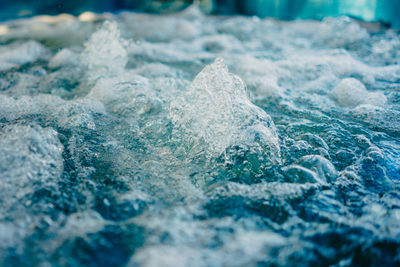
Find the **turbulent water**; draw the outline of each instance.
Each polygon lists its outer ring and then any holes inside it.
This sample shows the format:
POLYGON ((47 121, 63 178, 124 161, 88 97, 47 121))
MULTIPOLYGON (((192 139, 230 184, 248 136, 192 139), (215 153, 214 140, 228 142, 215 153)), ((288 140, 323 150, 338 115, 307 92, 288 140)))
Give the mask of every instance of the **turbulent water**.
POLYGON ((86 13, 77 18, 66 15, 11 21, 0 25, 0 266, 341 266, 394 266, 400 263, 400 34, 394 30, 365 26, 347 17, 328 18, 323 21, 301 21, 285 22, 247 17, 215 17, 202 15, 195 6, 180 13, 166 16, 129 13, 95 15, 86 13))

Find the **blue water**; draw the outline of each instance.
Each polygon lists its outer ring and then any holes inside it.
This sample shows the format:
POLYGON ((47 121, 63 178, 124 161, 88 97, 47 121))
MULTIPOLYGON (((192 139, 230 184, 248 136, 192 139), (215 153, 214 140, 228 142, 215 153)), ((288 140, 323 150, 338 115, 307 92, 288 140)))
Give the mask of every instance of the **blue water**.
POLYGON ((397 28, 400 26, 400 2, 396 0, 383 0, 379 1, 375 0, 356 0, 352 1, 344 0, 281 0, 278 1, 272 0, 255 0, 253 1, 246 1, 244 5, 247 13, 262 16, 271 16, 286 19, 294 19, 298 18, 305 19, 321 19, 327 16, 335 16, 342 15, 353 16, 368 21, 380 21, 388 23, 397 28))
POLYGON ((66 15, 37 17, 0 24, 0 266, 376 266, 400 266, 400 195, 399 191, 400 141, 400 37, 397 31, 358 22, 348 17, 327 18, 322 21, 298 20, 289 22, 238 16, 225 17, 205 16, 194 6, 180 13, 160 16, 125 12, 117 15, 85 13, 78 17, 66 15))
MULTIPOLYGON (((345 15, 368 21, 380 21, 390 25, 395 28, 400 28, 400 2, 397 0, 337 0, 249 0, 245 1, 237 0, 198 0, 204 12, 211 12, 215 14, 242 14, 274 17, 280 19, 322 19, 328 16, 336 16, 345 15)), ((27 0, 21 0, 12 2, 4 0, 0 2, 0 21, 42 14, 56 14, 65 13, 80 14, 85 11, 100 12, 114 12, 124 10, 139 10, 158 13, 166 13, 181 10, 189 5, 193 1, 159 0, 123 0, 119 1, 109 0, 71 0, 67 2, 59 0, 33 1, 27 0)))

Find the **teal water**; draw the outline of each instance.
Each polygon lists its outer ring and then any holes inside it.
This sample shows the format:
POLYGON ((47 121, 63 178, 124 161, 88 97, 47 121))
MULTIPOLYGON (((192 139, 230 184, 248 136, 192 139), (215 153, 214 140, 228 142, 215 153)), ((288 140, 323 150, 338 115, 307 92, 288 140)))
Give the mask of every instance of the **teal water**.
POLYGON ((400 2, 396 0, 339 0, 278 0, 256 0, 252 1, 247 1, 244 3, 245 11, 250 14, 254 14, 260 16, 270 16, 285 19, 322 19, 328 16, 337 16, 344 15, 351 16, 368 21, 381 21, 390 24, 394 27, 399 28, 400 26, 400 2))

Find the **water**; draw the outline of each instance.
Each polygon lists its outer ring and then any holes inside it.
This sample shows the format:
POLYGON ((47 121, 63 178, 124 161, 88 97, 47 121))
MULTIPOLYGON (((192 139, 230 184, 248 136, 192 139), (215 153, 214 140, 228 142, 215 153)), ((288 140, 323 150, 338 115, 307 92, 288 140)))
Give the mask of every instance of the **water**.
POLYGON ((353 16, 368 21, 381 21, 398 28, 400 25, 400 21, 399 17, 400 13, 400 2, 397 0, 355 0, 351 1, 345 0, 252 0, 243 2, 243 11, 248 14, 252 14, 263 17, 267 16, 271 16, 283 19, 322 19, 327 16, 333 16, 344 15, 353 16))
POLYGON ((394 266, 400 264, 400 164, 400 99, 399 34, 393 30, 370 31, 347 17, 328 18, 321 22, 313 21, 285 22, 247 17, 206 17, 194 6, 181 13, 163 16, 129 13, 96 15, 40 17, 0 24, 0 196, 0 261, 3 266, 99 266, 327 266, 394 266))

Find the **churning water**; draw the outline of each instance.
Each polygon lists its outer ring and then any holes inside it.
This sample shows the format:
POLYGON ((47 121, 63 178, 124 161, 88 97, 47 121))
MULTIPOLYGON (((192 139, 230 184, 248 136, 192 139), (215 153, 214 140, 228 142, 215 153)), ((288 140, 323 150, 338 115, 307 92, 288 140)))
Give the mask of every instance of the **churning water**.
POLYGON ((195 6, 181 13, 161 16, 126 12, 115 15, 97 15, 86 13, 77 18, 65 15, 12 21, 0 24, 0 200, 0 262, 5 266, 326 266, 392 266, 400 264, 400 36, 395 30, 366 27, 346 17, 328 18, 323 21, 301 21, 285 22, 245 17, 215 17, 202 15, 195 6))

